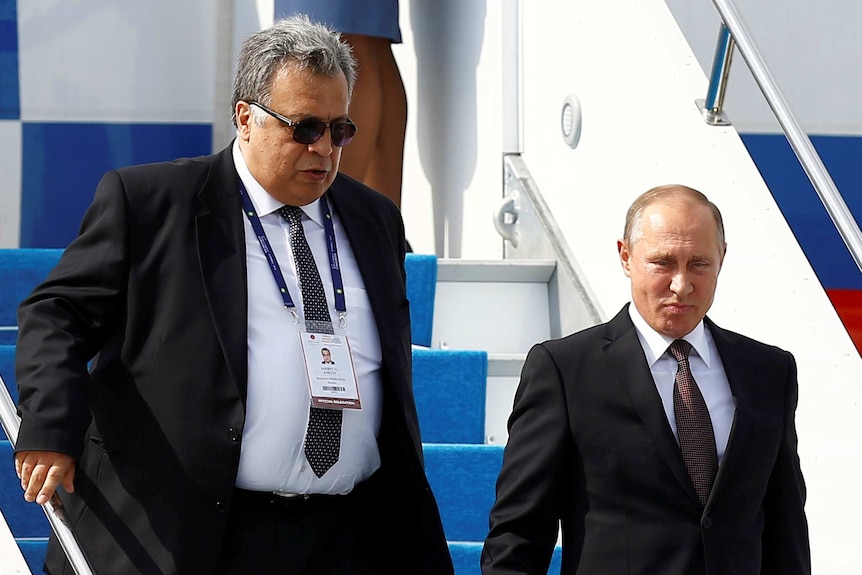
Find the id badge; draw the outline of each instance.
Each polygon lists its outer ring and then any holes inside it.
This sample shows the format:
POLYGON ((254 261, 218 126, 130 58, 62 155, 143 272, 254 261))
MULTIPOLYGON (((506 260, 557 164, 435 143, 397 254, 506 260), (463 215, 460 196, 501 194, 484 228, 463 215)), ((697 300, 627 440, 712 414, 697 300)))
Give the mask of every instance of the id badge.
POLYGON ((310 329, 299 333, 312 405, 316 407, 335 409, 362 409, 349 341, 345 333, 328 333, 310 329))

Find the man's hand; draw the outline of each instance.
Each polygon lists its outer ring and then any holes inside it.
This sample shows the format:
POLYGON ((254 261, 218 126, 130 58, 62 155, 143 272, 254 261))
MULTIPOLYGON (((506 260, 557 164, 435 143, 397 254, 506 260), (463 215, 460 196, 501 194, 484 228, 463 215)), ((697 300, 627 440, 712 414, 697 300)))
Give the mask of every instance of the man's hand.
POLYGON ((46 451, 23 451, 15 454, 15 464, 16 472, 21 482, 25 500, 29 502, 35 501, 40 505, 46 503, 54 493, 58 485, 62 485, 67 492, 72 493, 74 489, 75 462, 73 458, 61 453, 46 451))

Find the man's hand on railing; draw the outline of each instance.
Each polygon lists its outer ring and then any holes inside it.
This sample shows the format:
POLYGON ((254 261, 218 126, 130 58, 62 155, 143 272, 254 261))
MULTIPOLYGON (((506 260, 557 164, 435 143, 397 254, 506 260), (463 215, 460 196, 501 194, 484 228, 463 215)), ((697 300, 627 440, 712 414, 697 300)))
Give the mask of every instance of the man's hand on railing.
POLYGON ((47 451, 23 451, 15 454, 15 464, 16 472, 21 482, 25 500, 29 502, 35 501, 39 504, 45 504, 53 495, 58 485, 62 484, 65 490, 70 493, 74 491, 75 462, 73 458, 65 454, 47 451))

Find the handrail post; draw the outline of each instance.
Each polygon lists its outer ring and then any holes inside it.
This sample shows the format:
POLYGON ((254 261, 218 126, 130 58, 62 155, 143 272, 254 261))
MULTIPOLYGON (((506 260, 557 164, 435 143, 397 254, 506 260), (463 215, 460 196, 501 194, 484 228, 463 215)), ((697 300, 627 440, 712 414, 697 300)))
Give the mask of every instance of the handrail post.
MULTIPOLYGON (((62 505, 56 492, 50 500, 41 506, 65 553, 76 575, 93 575, 93 571, 75 538, 70 528, 62 505)), ((16 444, 20 427, 20 422, 15 405, 0 375, 0 423, 14 449, 16 444)))
POLYGON ((729 125, 730 123, 723 109, 724 103, 735 43, 734 39, 723 21, 719 30, 706 99, 697 101, 699 109, 701 108, 704 120, 711 125, 729 125))

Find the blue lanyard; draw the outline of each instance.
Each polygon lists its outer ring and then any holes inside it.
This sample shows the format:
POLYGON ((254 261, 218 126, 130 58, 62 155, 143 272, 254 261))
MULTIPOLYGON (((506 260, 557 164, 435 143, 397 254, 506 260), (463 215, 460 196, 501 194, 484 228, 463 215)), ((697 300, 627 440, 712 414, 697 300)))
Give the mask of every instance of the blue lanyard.
MULTIPOLYGON (((275 254, 271 247, 263 227, 243 184, 240 182, 240 193, 244 211, 256 235, 282 297, 285 307, 295 313, 295 305, 292 300, 275 254)), ((339 313, 339 317, 343 320, 346 310, 343 282, 338 259, 336 242, 332 217, 326 199, 321 196, 320 203, 326 236, 330 267, 335 297, 335 308, 339 313)))

